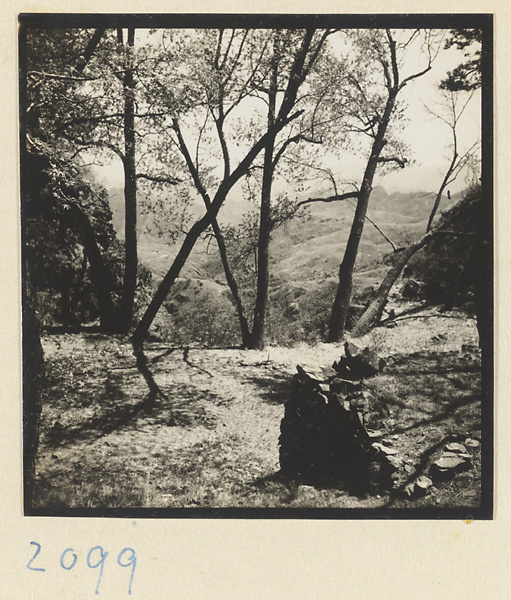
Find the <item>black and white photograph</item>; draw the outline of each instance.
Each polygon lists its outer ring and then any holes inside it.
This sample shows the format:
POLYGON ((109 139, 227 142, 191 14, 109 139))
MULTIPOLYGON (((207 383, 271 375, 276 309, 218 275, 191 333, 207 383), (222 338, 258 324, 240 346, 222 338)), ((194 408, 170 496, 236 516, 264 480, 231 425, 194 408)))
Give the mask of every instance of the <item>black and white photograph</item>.
POLYGON ((493 519, 493 347, 493 16, 489 14, 304 15, 197 14, 97 15, 19 14, 19 102, 23 397, 23 506, 25 515, 174 518, 451 519, 493 519))

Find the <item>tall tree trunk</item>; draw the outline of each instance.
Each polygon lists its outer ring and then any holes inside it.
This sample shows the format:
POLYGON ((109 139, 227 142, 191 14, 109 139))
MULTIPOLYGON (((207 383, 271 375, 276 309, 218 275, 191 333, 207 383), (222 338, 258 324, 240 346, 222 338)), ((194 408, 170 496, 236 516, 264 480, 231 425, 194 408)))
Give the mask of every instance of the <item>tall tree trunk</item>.
POLYGON ((133 65, 134 28, 129 28, 127 43, 125 49, 125 71, 123 84, 124 92, 124 134, 125 148, 123 162, 125 183, 124 187, 125 205, 125 264, 123 288, 121 303, 119 328, 126 333, 129 329, 133 318, 134 298, 136 289, 138 260, 137 251, 137 198, 135 152, 135 107, 133 65))
POLYGON ((265 344, 264 336, 268 299, 269 277, 269 247, 271 235, 271 193, 273 173, 273 159, 274 137, 269 143, 265 150, 263 180, 261 198, 260 218, 258 244, 257 253, 257 291, 255 304, 252 336, 251 345, 251 349, 263 349, 265 344))
POLYGON ((343 259, 339 271, 339 282, 332 309, 329 331, 327 341, 332 342, 340 341, 344 335, 348 311, 351 301, 353 282, 353 276, 359 245, 363 230, 374 177, 380 155, 385 143, 385 135, 395 103, 398 88, 394 87, 390 89, 384 113, 379 125, 377 132, 366 167, 358 200, 355 214, 343 259))
POLYGON ((430 241, 434 232, 432 231, 425 235, 418 241, 401 251, 394 266, 388 273, 381 284, 373 300, 362 315, 351 333, 355 337, 363 335, 380 319, 387 301, 390 291, 400 275, 404 267, 415 253, 430 241))
MULTIPOLYGON (((271 196, 274 168, 274 163, 273 159, 275 142, 275 134, 268 138, 264 152, 263 175, 261 198, 259 233, 257 256, 257 290, 255 304, 251 345, 251 349, 263 349, 265 344, 264 336, 265 330, 265 323, 268 300, 269 276, 269 247, 272 227, 271 220, 271 196)), ((272 62, 271 78, 268 93, 268 130, 272 130, 275 120, 278 67, 279 62, 278 55, 278 47, 279 41, 275 33, 274 44, 274 52, 272 62)))

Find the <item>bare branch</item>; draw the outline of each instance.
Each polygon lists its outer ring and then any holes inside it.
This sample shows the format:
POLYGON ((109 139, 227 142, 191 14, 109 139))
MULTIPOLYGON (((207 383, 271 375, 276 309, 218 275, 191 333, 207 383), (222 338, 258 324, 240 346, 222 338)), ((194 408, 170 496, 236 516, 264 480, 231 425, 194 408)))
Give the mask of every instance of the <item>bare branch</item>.
POLYGON ((285 140, 280 148, 277 152, 273 160, 273 167, 275 168, 284 153, 289 145, 303 141, 314 144, 322 144, 322 140, 316 140, 307 136, 302 133, 296 135, 285 140))
POLYGON ((301 201, 297 203, 297 207, 308 204, 318 202, 328 203, 346 200, 352 198, 358 199, 359 195, 359 191, 353 191, 341 194, 338 194, 324 198, 310 198, 306 200, 301 201))
POLYGON ((157 183, 165 183, 171 185, 176 185, 182 182, 177 178, 172 178, 165 176, 152 175, 144 173, 137 173, 136 176, 137 179, 143 179, 157 183))
POLYGON ((400 168, 404 169, 408 161, 406 158, 392 157, 379 157, 377 162, 379 163, 383 163, 396 162, 400 168))
POLYGON ((98 77, 82 77, 66 75, 62 75, 37 71, 31 71, 26 75, 35 79, 37 75, 38 76, 50 79, 62 80, 67 81, 83 82, 94 81, 100 78, 98 77))

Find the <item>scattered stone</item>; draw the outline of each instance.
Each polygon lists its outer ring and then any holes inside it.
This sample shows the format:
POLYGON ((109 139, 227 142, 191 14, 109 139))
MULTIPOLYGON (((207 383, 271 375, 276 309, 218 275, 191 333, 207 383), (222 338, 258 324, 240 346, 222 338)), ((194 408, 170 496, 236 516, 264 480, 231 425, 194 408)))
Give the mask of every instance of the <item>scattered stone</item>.
POLYGON ((454 442, 446 445, 446 450, 453 452, 460 453, 465 453, 467 452, 466 448, 462 444, 454 442))
POLYGON ((370 438, 373 439, 378 439, 382 437, 383 433, 381 430, 377 430, 371 431, 372 430, 367 430, 367 432, 370 438))
POLYGON ((376 442, 372 444, 376 449, 380 451, 384 454, 389 456, 392 455, 396 455, 399 453, 396 449, 388 447, 381 443, 377 442, 376 442))
POLYGON ((330 380, 336 377, 337 373, 333 367, 324 367, 320 369, 321 371, 322 376, 324 380, 330 380))
POLYGON ((416 480, 406 485, 403 489, 404 494, 410 498, 414 498, 423 497, 427 494, 428 490, 433 484, 432 480, 425 476, 419 476, 416 480))
POLYGON ((434 463, 438 468, 443 469, 454 469, 459 466, 465 463, 464 459, 458 456, 444 455, 434 463))
POLYGON ((416 485, 422 489, 426 490, 433 485, 433 483, 431 479, 426 476, 422 475, 417 479, 416 484, 416 485))
POLYGON ((359 381, 353 381, 336 377, 330 382, 330 389, 332 392, 344 394, 355 392, 361 389, 361 385, 359 381))
POLYGON ((387 455, 386 458, 387 462, 392 466, 393 470, 397 470, 401 468, 403 465, 403 459, 397 456, 393 455, 387 455))
POLYGON ((431 466, 429 472, 433 480, 438 481, 446 481, 453 478, 457 474, 472 468, 471 455, 467 453, 447 451, 442 454, 440 458, 435 461, 431 466))
POLYGON ((480 443, 478 440, 471 438, 467 438, 465 441, 465 446, 469 448, 478 448, 480 447, 480 443))
POLYGON ((412 482, 408 484, 403 488, 403 493, 410 498, 412 497, 415 491, 415 484, 416 483, 412 482))

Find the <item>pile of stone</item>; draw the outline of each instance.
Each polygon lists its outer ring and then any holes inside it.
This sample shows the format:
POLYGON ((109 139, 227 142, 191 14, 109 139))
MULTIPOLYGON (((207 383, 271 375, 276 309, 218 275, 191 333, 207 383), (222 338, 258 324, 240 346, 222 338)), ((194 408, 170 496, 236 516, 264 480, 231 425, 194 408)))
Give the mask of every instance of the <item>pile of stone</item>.
POLYGON ((439 458, 432 463, 429 469, 429 477, 422 475, 406 485, 403 489, 404 495, 411 499, 425 496, 430 488, 435 484, 441 483, 452 480, 457 474, 468 470, 472 468, 472 456, 466 448, 475 449, 480 446, 480 441, 467 437, 464 444, 456 442, 448 443, 439 458))
MULTIPOLYGON (((472 468, 472 456, 467 450, 466 446, 457 442, 453 442, 446 445, 445 449, 440 457, 432 463, 429 472, 430 476, 434 481, 441 482, 450 480, 457 474, 472 468)), ((477 447, 479 442, 468 437, 465 444, 471 447, 477 447)))
POLYGON ((374 442, 364 425, 364 417, 373 399, 369 391, 364 389, 363 380, 378 374, 384 369, 384 362, 376 353, 368 349, 361 350, 347 341, 345 345, 345 355, 333 365, 333 374, 326 379, 319 379, 299 366, 293 379, 291 396, 285 405, 285 414, 281 424, 280 447, 279 452, 281 471, 287 476, 303 483, 320 484, 341 481, 359 492, 375 492, 393 487, 393 475, 401 464, 392 449, 374 442))

